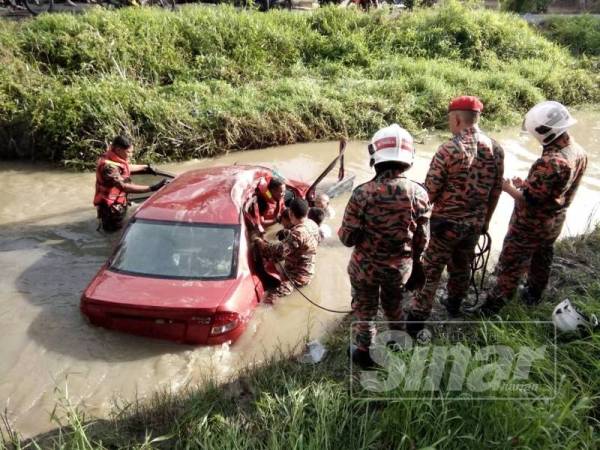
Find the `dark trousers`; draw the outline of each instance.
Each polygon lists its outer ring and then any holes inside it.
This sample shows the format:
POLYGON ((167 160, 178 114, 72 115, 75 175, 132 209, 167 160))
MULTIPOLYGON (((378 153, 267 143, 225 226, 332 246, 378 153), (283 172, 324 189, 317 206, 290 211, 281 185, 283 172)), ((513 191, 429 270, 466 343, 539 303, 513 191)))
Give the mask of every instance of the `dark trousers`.
POLYGON ((469 225, 440 220, 431 220, 431 237, 428 247, 425 252, 423 266, 427 280, 424 288, 413 297, 410 308, 412 314, 424 319, 430 315, 434 299, 444 268, 447 267, 448 275, 447 289, 449 299, 461 300, 467 295, 471 274, 471 263, 475 253, 475 249, 480 236, 480 231, 469 225))
MULTIPOLYGON (((370 282, 366 280, 356 280, 351 277, 352 299, 352 307, 354 319, 356 322, 353 324, 356 346, 363 350, 368 349, 376 332, 375 326, 371 321, 376 319, 380 302, 386 318, 389 321, 400 321, 404 320, 404 312, 402 303, 404 291, 404 287, 402 283, 401 277, 397 276, 384 283, 370 282)), ((390 329, 401 329, 403 324, 390 324, 390 329)))
POLYGON ((97 206, 97 215, 101 222, 102 229, 107 232, 114 232, 120 230, 123 226, 127 210, 127 205, 119 204, 107 205, 102 203, 97 206))
POLYGON ((522 275, 527 274, 527 283, 530 294, 540 297, 548 283, 554 252, 554 245, 555 239, 547 240, 539 239, 514 231, 509 231, 505 238, 502 250, 496 270, 497 274, 496 284, 491 292, 491 297, 509 300, 514 296, 522 275))

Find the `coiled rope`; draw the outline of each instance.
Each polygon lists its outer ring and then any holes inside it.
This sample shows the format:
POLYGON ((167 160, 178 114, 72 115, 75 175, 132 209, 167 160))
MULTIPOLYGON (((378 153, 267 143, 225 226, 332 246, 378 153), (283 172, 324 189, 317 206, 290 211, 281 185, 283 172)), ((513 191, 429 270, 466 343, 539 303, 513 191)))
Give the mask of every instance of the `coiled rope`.
POLYGON ((470 284, 473 288, 475 295, 475 302, 471 304, 465 303, 466 307, 474 307, 479 304, 480 295, 484 288, 486 273, 487 275, 487 268, 491 251, 492 240, 489 232, 486 232, 477 243, 475 254, 470 266, 471 272, 470 284), (481 276, 478 284, 477 282, 476 273, 481 271, 481 276))

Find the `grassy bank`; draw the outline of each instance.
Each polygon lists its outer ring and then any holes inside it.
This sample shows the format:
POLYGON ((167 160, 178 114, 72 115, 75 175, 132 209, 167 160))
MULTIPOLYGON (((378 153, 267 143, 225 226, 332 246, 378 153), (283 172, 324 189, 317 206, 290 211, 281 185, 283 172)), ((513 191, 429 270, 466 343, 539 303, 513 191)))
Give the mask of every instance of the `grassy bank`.
POLYGON ((567 17, 553 16, 542 22, 540 26, 543 33, 547 38, 560 44, 571 50, 576 55, 582 55, 600 57, 600 18, 592 16, 567 17))
POLYGON ((568 52, 544 38, 517 17, 492 11, 470 10, 451 2, 442 7, 392 18, 385 11, 366 15, 353 11, 326 8, 306 15, 277 10, 266 14, 223 8, 186 7, 176 12, 130 8, 114 12, 99 10, 76 16, 55 14, 19 23, 1 23, 0 42, 0 157, 49 160, 77 167, 92 165, 109 137, 122 130, 132 135, 142 151, 139 159, 159 161, 207 156, 231 150, 346 136, 365 138, 382 125, 396 120, 413 131, 444 126, 446 105, 453 96, 467 92, 481 96, 486 105, 485 125, 513 123, 534 103, 547 97, 573 105, 600 100, 599 77, 568 52))
MULTIPOLYGON (((103 448, 201 448, 216 449, 267 448, 271 449, 288 448, 416 449, 421 448, 451 449, 508 448, 539 449, 573 449, 596 448, 600 434, 598 423, 600 407, 600 333, 580 339, 560 339, 557 348, 557 379, 556 396, 551 400, 506 400, 482 401, 456 400, 456 395, 445 393, 435 400, 367 401, 352 399, 349 387, 347 348, 347 324, 342 324, 327 342, 329 356, 316 366, 303 365, 284 355, 246 373, 224 386, 212 386, 178 395, 160 394, 148 402, 135 404, 116 413, 115 420, 86 423, 74 409, 69 409, 71 426, 37 440, 42 448, 80 449, 103 448)), ((502 318, 508 320, 548 320, 554 304, 567 297, 590 310, 600 311, 600 227, 590 235, 564 240, 558 246, 551 286, 542 305, 535 309, 525 309, 516 302, 503 311, 502 318)), ((535 348, 547 341, 547 333, 535 325, 526 325, 517 333, 500 324, 496 329, 513 348, 524 345, 535 348)), ((547 395, 553 391, 554 360, 547 360, 534 372, 533 378, 547 395)))

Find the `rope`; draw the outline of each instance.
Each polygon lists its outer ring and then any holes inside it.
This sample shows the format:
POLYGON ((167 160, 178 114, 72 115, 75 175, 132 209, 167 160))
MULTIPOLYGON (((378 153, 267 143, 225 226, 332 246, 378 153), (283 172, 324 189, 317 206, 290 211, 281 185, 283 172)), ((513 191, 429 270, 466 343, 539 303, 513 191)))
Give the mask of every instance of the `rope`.
MULTIPOLYGON (((480 292, 483 291, 488 264, 491 251, 492 239, 488 232, 482 235, 484 242, 479 241, 477 247, 474 258, 471 263, 471 276, 470 283, 475 292, 476 301, 472 304, 465 304, 469 307, 473 307, 479 303, 480 292), (478 285, 475 279, 476 272, 482 271, 480 282, 478 285)), ((291 282, 297 292, 306 300, 316 307, 331 313, 349 314, 353 312, 352 310, 348 311, 342 311, 330 309, 322 306, 316 303, 303 293, 299 286, 298 287, 288 274, 282 264, 278 264, 278 265, 282 272, 291 282)))
POLYGON ((176 177, 177 175, 175 173, 158 169, 155 169, 154 171, 154 175, 157 176, 161 176, 166 178, 170 178, 172 179, 176 177))
POLYGON ((347 311, 343 311, 331 309, 327 308, 316 303, 312 300, 300 290, 300 286, 296 285, 296 284, 288 274, 282 264, 278 263, 278 267, 280 268, 282 272, 288 279, 291 282, 295 289, 300 295, 314 306, 325 311, 333 313, 345 314, 349 314, 353 312, 352 310, 347 311))
POLYGON ((476 251, 473 259, 471 263, 471 272, 470 285, 472 286, 475 293, 475 302, 471 304, 465 303, 466 307, 473 307, 479 304, 481 290, 483 292, 489 257, 490 257, 492 241, 490 234, 487 232, 482 235, 483 240, 478 241, 476 251), (481 270, 481 277, 479 286, 475 279, 476 273, 481 270))
MULTIPOLYGON (((471 263, 471 276, 470 283, 474 290, 476 301, 471 304, 464 304, 468 307, 473 307, 479 303, 480 292, 483 291, 491 249, 492 241, 490 234, 487 232, 482 235, 483 239, 483 242, 479 241, 477 247, 474 257, 471 263), (478 285, 475 279, 476 272, 482 271, 480 282, 478 285)), ((303 293, 299 286, 298 287, 288 274, 282 264, 278 264, 278 266, 282 272, 291 282, 297 292, 306 300, 316 307, 331 313, 348 314, 352 313, 354 311, 343 311, 330 309, 322 306, 316 303, 303 293)))

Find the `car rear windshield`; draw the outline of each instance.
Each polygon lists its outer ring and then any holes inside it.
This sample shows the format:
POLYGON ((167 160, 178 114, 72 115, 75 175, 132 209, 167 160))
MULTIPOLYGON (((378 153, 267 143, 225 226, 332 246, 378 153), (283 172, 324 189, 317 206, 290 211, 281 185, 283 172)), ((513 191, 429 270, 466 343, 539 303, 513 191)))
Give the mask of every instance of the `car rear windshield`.
POLYGON ((130 225, 112 261, 111 269, 121 272, 158 277, 192 279, 221 279, 234 277, 236 268, 235 259, 238 227, 232 226, 199 225, 176 222, 165 222, 138 220, 130 225))

